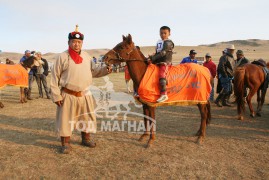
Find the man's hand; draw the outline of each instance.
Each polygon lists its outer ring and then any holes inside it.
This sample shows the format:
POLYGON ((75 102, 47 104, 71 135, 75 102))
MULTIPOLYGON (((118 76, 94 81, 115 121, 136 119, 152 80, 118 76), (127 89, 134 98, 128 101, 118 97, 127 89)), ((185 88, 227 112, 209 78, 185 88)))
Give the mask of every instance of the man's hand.
POLYGON ((107 66, 107 72, 110 73, 112 72, 112 67, 111 66, 107 66))
POLYGON ((146 59, 148 64, 151 64, 152 62, 151 58, 149 57, 146 59))
POLYGON ((63 101, 58 101, 54 103, 59 107, 61 107, 63 103, 63 101))

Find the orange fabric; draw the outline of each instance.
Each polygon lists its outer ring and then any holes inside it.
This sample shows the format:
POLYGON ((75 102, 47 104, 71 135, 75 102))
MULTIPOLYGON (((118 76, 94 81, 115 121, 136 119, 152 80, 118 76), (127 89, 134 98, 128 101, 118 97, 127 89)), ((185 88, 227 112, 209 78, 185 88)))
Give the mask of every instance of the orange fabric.
MULTIPOLYGON (((166 78, 168 82, 167 89, 167 94, 169 98, 167 102, 163 102, 164 106, 166 104, 172 105, 173 104, 185 104, 187 105, 201 103, 206 103, 209 98, 211 90, 211 86, 210 81, 211 76, 209 71, 207 68, 197 64, 191 63, 185 63, 187 64, 182 64, 175 66, 170 66, 168 70, 167 76, 166 78)), ((150 64, 140 84, 138 91, 139 96, 143 102, 145 102, 151 105, 156 102, 156 100, 160 97, 159 80, 159 67, 155 65, 150 64)))
POLYGON ((1 88, 7 85, 12 85, 22 87, 28 87, 28 73, 20 64, 12 65, 0 64, 0 88, 1 88))

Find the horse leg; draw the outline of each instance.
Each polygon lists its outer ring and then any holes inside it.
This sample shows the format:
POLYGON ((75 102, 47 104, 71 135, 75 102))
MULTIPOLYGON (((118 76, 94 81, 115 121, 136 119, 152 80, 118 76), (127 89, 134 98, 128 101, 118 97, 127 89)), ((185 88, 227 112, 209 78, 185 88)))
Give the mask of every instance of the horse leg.
POLYGON ((211 114, 211 104, 209 100, 207 104, 206 103, 207 113, 207 120, 206 124, 209 125, 211 122, 211 117, 212 119, 211 114))
MULTIPOLYGON (((118 114, 121 113, 120 105, 118 105, 120 104, 116 105, 117 112, 112 116, 111 120, 113 120, 118 117, 118 114)), ((126 120, 125 118, 124 120, 126 120)))
POLYGON ((4 108, 4 104, 3 106, 2 102, 0 102, 0 108, 4 108))
POLYGON ((252 97, 254 96, 257 91, 257 89, 252 88, 249 93, 246 99, 249 107, 250 112, 250 116, 253 117, 255 117, 255 113, 251 102, 252 97))
POLYGON ((260 116, 260 112, 261 102, 261 90, 260 88, 257 92, 257 103, 258 103, 257 107, 257 111, 256 115, 259 116, 260 116))
POLYGON ((147 144, 147 148, 151 147, 156 138, 155 134, 156 128, 156 124, 155 113, 155 109, 157 108, 153 107, 149 107, 149 115, 151 119, 149 120, 150 124, 149 122, 150 126, 150 138, 147 144))
POLYGON ((251 102, 252 97, 254 96, 257 91, 257 89, 251 89, 247 97, 247 101, 249 108, 251 114, 250 115, 251 117, 255 117, 255 113, 251 102))
POLYGON ((127 103, 126 105, 122 105, 125 107, 126 111, 124 114, 124 120, 127 120, 127 115, 130 111, 131 109, 128 105, 127 103))
POLYGON ((23 103, 24 103, 23 99, 24 95, 23 97, 24 92, 23 94, 23 89, 24 88, 20 87, 20 102, 23 103))
POLYGON ((202 144, 204 140, 206 132, 206 130, 208 111, 206 104, 198 104, 199 109, 201 117, 201 123, 200 128, 197 133, 198 135, 197 143, 200 144, 202 144))
POLYGON ((261 111, 264 103, 267 90, 268 89, 264 89, 260 92, 262 92, 261 96, 261 100, 260 107, 257 111, 257 116, 260 116, 261 118, 261 111))
POLYGON ((25 95, 25 88, 24 87, 20 87, 21 93, 21 99, 23 102, 21 103, 26 103, 27 101, 25 95))
POLYGON ((149 122, 148 124, 149 120, 148 118, 149 116, 149 107, 145 104, 143 104, 143 108, 144 120, 144 124, 145 128, 144 135, 143 133, 139 139, 139 141, 143 141, 145 138, 149 136, 149 131, 148 127, 149 128, 148 126, 149 122))

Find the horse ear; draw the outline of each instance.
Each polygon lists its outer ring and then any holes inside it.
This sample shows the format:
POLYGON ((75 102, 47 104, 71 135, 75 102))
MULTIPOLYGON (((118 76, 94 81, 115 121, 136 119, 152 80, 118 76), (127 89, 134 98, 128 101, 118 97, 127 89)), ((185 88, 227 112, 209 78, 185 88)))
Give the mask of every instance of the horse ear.
POLYGON ((123 35, 122 34, 123 40, 124 41, 126 41, 127 38, 123 35))
POLYGON ((132 41, 132 37, 129 33, 127 39, 128 44, 130 44, 134 41, 132 41))

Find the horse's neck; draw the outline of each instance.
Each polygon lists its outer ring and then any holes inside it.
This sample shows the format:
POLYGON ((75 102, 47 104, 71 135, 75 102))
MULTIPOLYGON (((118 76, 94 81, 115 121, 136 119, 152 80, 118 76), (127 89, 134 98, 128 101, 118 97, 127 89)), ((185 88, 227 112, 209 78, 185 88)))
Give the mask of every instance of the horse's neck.
POLYGON ((138 50, 130 56, 131 61, 128 61, 126 62, 128 67, 129 73, 134 83, 134 87, 136 91, 137 90, 142 79, 147 69, 147 64, 145 62, 145 57, 140 50, 138 50))

